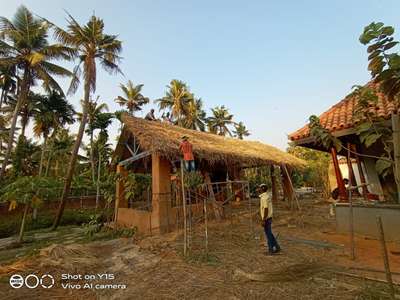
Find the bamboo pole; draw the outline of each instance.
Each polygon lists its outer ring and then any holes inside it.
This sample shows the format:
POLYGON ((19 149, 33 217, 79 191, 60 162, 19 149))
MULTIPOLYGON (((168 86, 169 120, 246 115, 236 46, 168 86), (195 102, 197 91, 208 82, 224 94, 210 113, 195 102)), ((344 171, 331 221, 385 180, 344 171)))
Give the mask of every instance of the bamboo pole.
POLYGON ((183 210, 184 226, 184 256, 188 255, 187 254, 187 225, 186 206, 186 201, 184 183, 184 164, 182 158, 181 160, 181 181, 182 199, 183 210))
MULTIPOLYGON (((205 246, 206 258, 208 258, 208 224, 207 207, 207 201, 208 197, 207 197, 203 199, 204 209, 204 216, 205 234, 205 246)), ((207 193, 208 195, 208 191, 207 189, 207 193)))
POLYGON ((388 282, 392 299, 395 299, 395 291, 394 287, 390 270, 390 268, 388 256, 387 249, 385 241, 383 228, 382 221, 380 216, 377 216, 376 220, 377 222, 378 231, 380 239, 381 245, 382 255, 383 257, 385 270, 387 282, 388 282))
MULTIPOLYGON (((353 188, 352 181, 353 179, 351 175, 352 170, 351 172, 350 166, 348 167, 349 177, 349 187, 350 187, 348 191, 349 209, 349 221, 350 241, 350 255, 352 260, 355 260, 354 229, 354 216, 353 212, 352 191, 352 186, 353 188)), ((348 164, 351 165, 351 158, 350 147, 348 147, 347 156, 347 158, 348 164)))
POLYGON ((190 187, 188 191, 189 203, 189 215, 188 213, 189 220, 188 233, 187 240, 188 248, 191 252, 192 242, 192 203, 190 187))
POLYGON ((252 206, 251 201, 250 186, 248 182, 246 185, 247 189, 247 193, 249 193, 245 196, 248 196, 249 204, 249 211, 250 219, 249 217, 250 223, 249 221, 251 238, 255 240, 255 236, 253 223, 253 219, 252 206))

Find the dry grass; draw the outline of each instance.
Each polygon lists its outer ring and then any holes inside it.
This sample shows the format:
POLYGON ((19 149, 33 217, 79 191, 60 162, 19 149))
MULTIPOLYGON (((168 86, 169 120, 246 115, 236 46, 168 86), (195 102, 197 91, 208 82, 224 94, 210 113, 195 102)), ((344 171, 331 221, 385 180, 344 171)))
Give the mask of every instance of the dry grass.
POLYGON ((210 164, 225 162, 227 164, 238 164, 248 166, 267 164, 285 164, 292 167, 301 167, 305 165, 303 161, 274 147, 262 143, 257 141, 246 141, 232 138, 224 137, 214 134, 187 129, 158 121, 150 121, 125 115, 124 114, 123 119, 125 126, 117 147, 116 154, 121 153, 124 147, 123 143, 129 138, 130 134, 134 135, 143 150, 148 150, 156 152, 173 160, 178 159, 181 155, 179 148, 180 139, 184 135, 188 136, 193 146, 196 158, 206 161, 210 164))
MULTIPOLYGON (((281 255, 271 257, 263 255, 266 250, 261 227, 255 221, 253 230, 245 207, 238 207, 232 217, 223 222, 209 221, 209 253, 205 256, 204 241, 204 228, 201 223, 194 226, 191 236, 192 247, 188 257, 182 256, 182 232, 175 232, 161 236, 148 237, 141 240, 121 239, 106 242, 102 241, 81 245, 56 245, 43 250, 27 264, 9 266, 9 270, 31 272, 58 274, 62 272, 71 272, 102 273, 107 272, 116 274, 115 282, 127 284, 127 290, 97 291, 70 291, 59 288, 47 291, 22 289, 10 291, 5 285, 0 285, 0 289, 8 293, 8 298, 17 299, 22 297, 54 299, 60 298, 71 299, 225 299, 377 299, 385 293, 385 287, 381 284, 374 284, 373 289, 365 288, 365 283, 360 279, 338 275, 335 258, 343 254, 343 249, 324 249, 279 238, 283 250, 281 255), (29 266, 29 271, 24 267, 29 266)), ((313 238, 308 235, 318 231, 331 229, 332 222, 323 217, 326 208, 303 207, 304 213, 294 213, 277 206, 277 222, 281 221, 282 226, 273 229, 284 237, 313 238), (308 222, 302 222, 299 214, 306 215, 308 222), (297 227, 284 227, 284 220, 297 227)))

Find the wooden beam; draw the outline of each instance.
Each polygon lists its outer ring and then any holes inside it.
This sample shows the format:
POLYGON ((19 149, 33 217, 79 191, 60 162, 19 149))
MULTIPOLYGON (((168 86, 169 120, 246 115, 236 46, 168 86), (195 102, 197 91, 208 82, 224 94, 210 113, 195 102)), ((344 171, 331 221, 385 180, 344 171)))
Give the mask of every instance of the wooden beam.
POLYGON ((342 175, 340 170, 338 161, 337 156, 337 152, 335 148, 333 147, 331 148, 331 152, 334 168, 335 172, 335 176, 336 178, 339 191, 339 196, 340 200, 344 201, 348 199, 346 190, 342 175))
POLYGON ((118 163, 118 165, 124 166, 124 167, 138 160, 151 155, 152 154, 151 151, 145 151, 138 154, 124 160, 118 163))

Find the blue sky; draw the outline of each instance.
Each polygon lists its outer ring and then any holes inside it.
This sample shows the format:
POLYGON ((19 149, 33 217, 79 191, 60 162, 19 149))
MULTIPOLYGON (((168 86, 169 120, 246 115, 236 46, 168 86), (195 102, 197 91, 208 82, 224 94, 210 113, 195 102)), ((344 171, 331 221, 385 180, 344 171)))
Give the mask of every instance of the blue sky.
MULTIPOLYGON (((174 78, 187 82, 194 93, 203 99, 208 112, 211 107, 224 104, 234 114, 237 121, 243 121, 252 133, 249 139, 255 139, 285 149, 288 134, 305 124, 309 115, 321 113, 344 97, 349 92, 352 85, 365 83, 368 79, 366 48, 357 41, 364 26, 373 21, 381 21, 400 30, 398 13, 400 9, 400 2, 394 0, 382 1, 378 0, 292 1, 204 1, 186 0, 143 1, 42 0, 20 1, 0 0, 1 15, 11 18, 19 4, 23 4, 37 14, 47 18, 60 26, 66 26, 65 9, 83 24, 93 12, 105 21, 107 33, 118 34, 123 43, 122 68, 125 76, 111 76, 104 72, 99 71, 96 95, 100 95, 112 111, 119 108, 113 99, 119 94, 119 83, 130 80, 144 84, 143 93, 152 99, 160 98, 165 92, 165 86, 174 78)), ((70 100, 77 108, 83 93, 80 89, 70 100)), ((110 134, 115 136, 118 124, 114 124, 110 134)))

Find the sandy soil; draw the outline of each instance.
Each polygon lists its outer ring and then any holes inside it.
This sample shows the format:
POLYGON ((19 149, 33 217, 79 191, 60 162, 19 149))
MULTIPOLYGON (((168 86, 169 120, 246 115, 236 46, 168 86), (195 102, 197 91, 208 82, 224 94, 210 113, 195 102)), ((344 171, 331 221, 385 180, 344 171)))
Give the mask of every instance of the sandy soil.
MULTIPOLYGON (((131 239, 122 239, 84 244, 55 244, 41 250, 39 255, 22 259, 10 265, 0 266, 0 299, 99 299, 322 299, 384 299, 388 297, 388 291, 385 284, 350 276, 373 277, 384 280, 383 265, 378 241, 356 236, 356 261, 349 260, 348 237, 334 232, 334 219, 328 217, 329 208, 326 203, 316 203, 311 199, 302 201, 302 212, 293 212, 288 210, 280 203, 276 206, 273 227, 283 250, 281 254, 274 256, 266 256, 265 242, 262 229, 258 224, 255 209, 251 218, 246 206, 233 207, 226 220, 220 223, 210 222, 208 229, 208 253, 205 247, 205 229, 202 222, 193 225, 193 229, 190 235, 190 250, 187 258, 182 255, 182 232, 175 232, 160 236, 131 239), (56 278, 54 287, 47 289, 40 288, 32 289, 25 288, 13 289, 9 286, 8 280, 11 275, 17 273, 26 275, 32 273, 39 275, 50 274, 56 278), (79 289, 63 288, 60 283, 83 284, 89 282, 95 284, 124 284, 127 288, 111 289, 79 289), (115 278, 97 278, 93 280, 60 280, 62 274, 80 274, 95 275, 104 273, 112 274, 115 278), (353 268, 375 269, 379 271, 364 271, 353 268)), ((400 261, 398 255, 390 254, 390 261, 393 272, 400 272, 400 261)), ((389 244, 389 249, 395 252, 399 250, 399 245, 389 244)), ((397 274, 394 279, 400 281, 397 274)))

